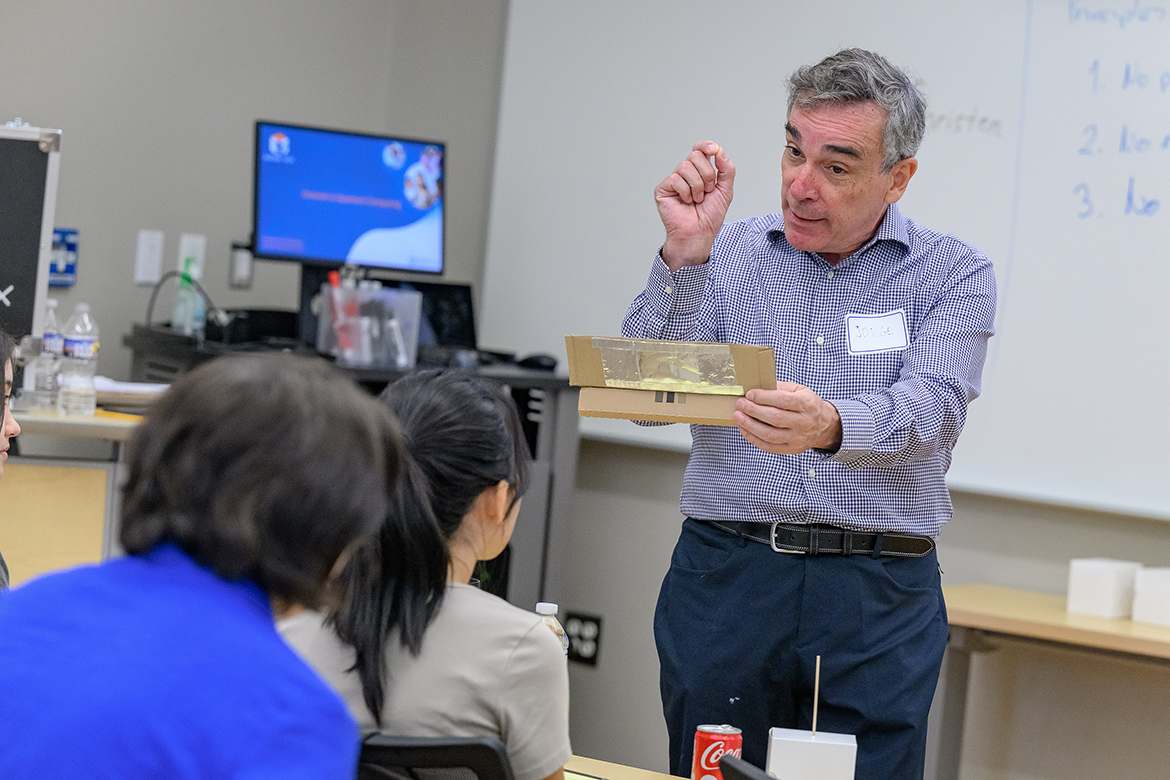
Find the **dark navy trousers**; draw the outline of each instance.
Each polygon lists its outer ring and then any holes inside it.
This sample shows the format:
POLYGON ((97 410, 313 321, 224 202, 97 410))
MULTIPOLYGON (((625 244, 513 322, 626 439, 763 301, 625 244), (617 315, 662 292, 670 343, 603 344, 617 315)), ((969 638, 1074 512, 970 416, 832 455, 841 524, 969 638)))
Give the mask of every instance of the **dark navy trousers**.
POLYGON ((770 727, 811 728, 815 657, 822 655, 818 730, 856 735, 858 744, 856 780, 921 780, 924 771, 926 727, 947 638, 947 623, 936 554, 918 558, 785 554, 704 523, 686 519, 657 603, 654 629, 661 667, 661 692, 670 741, 670 773, 689 777, 695 728, 701 723, 730 724, 743 730, 743 759, 762 768, 765 762, 770 727))

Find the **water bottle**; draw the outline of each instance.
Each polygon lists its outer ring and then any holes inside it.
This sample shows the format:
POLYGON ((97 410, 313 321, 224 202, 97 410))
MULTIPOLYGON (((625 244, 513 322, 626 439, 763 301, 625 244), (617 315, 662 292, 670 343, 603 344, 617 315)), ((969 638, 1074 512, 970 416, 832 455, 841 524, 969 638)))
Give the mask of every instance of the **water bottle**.
POLYGON ((383 364, 384 336, 382 325, 385 315, 385 307, 381 300, 380 293, 382 285, 378 280, 360 280, 358 284, 359 331, 360 336, 357 362, 366 365, 374 364, 379 365, 383 364))
POLYGON ((65 325, 63 332, 63 356, 58 393, 58 413, 62 415, 79 416, 93 416, 96 409, 96 393, 93 380, 96 370, 99 345, 99 328, 90 315, 88 304, 79 303, 65 325))
POLYGON ((175 298, 171 321, 172 329, 185 335, 196 336, 196 327, 203 327, 197 321, 199 314, 196 307, 201 307, 202 303, 201 297, 193 286, 193 271, 194 257, 187 257, 184 261, 184 266, 181 272, 178 290, 175 298))
POLYGON ((63 349, 63 337, 56 313, 58 300, 51 298, 46 300, 46 313, 44 322, 41 351, 34 364, 34 387, 32 408, 37 411, 56 411, 58 399, 58 376, 60 372, 63 349))
MULTIPOLYGON (((202 346, 205 338, 206 318, 206 301, 202 294, 197 290, 193 288, 190 291, 192 299, 191 310, 191 318, 192 332, 199 346, 202 346)), ((198 280, 200 275, 197 273, 191 278, 198 280)))
POLYGON ((536 613, 541 616, 543 621, 558 638, 562 645, 565 655, 568 656, 569 642, 567 634, 557 619, 558 605, 554 603, 542 602, 537 604, 536 609, 536 613))

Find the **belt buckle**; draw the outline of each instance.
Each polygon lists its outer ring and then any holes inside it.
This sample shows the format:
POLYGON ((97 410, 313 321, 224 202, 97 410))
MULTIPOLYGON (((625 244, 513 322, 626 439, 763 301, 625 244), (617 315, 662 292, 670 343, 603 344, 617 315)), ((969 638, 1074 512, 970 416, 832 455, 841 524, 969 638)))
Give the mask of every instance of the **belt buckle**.
POLYGON ((776 529, 779 524, 778 522, 773 522, 770 527, 769 542, 772 550, 778 553, 802 555, 806 554, 805 552, 798 550, 789 550, 778 547, 776 541, 776 529))

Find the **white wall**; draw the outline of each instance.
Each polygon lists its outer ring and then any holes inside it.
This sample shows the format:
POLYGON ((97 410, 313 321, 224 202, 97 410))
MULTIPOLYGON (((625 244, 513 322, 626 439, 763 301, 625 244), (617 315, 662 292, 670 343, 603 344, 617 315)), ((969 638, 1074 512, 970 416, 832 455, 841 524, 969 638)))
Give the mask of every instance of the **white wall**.
MULTIPOLYGON (((171 2, 140 0, 8 0, 0 6, 0 49, 5 63, 0 84, 0 116, 63 129, 57 224, 80 229, 79 281, 75 289, 55 292, 66 315, 79 300, 89 302, 102 330, 101 372, 117 377, 128 376, 129 354, 120 337, 144 317, 150 289, 132 286, 136 233, 141 227, 166 231, 165 271, 175 266, 180 232, 203 233, 209 237, 204 285, 218 306, 297 309, 300 272, 295 264, 257 263, 252 290, 238 291, 227 288, 229 243, 247 239, 251 230, 252 124, 257 118, 359 130, 436 137, 449 142, 448 279, 478 283, 481 270, 506 0, 470 3, 447 0, 413 4, 407 0, 275 0, 171 2)), ((156 318, 170 317, 170 291, 161 296, 156 318)))
MULTIPOLYGON (((745 0, 707 14, 701 3, 620 2, 573 4, 515 0, 512 8, 505 61, 482 331, 509 344, 558 353, 564 332, 615 333, 626 305, 642 284, 661 233, 649 192, 696 138, 713 137, 738 149, 737 205, 774 210, 776 102, 743 94, 777 95, 786 71, 844 45, 870 45, 915 63, 939 112, 987 112, 1015 129, 1019 106, 1026 104, 1039 128, 1064 120, 1044 112, 1049 98, 1082 108, 1079 93, 1061 91, 1022 101, 1019 64, 1025 57, 1032 9, 1059 23, 1067 9, 1059 2, 967 5, 841 2, 799 7, 745 0), (888 29, 936 29, 940 17, 957 35, 898 37, 888 29), (701 109, 674 112, 696 96, 701 109), (737 111, 719 111, 729 100, 737 111)), ((573 742, 582 754, 665 771, 667 743, 659 702, 651 615, 679 528, 678 497, 686 455, 586 440, 581 447, 564 608, 603 616, 599 666, 571 668, 573 742)), ((1165 777, 1170 713, 1155 704, 1170 694, 1170 667, 1134 666, 1032 646, 1007 647, 974 660, 964 778, 1165 777)), ((984 582, 1063 593, 1069 558, 1100 554, 1170 565, 1170 523, 958 492, 955 517, 939 541, 945 583, 984 582)), ((939 150, 929 134, 923 148, 924 174, 943 187, 905 202, 908 216, 969 238, 976 228, 1008 230, 1011 181, 986 182, 985 172, 1014 165, 1017 145, 1007 133, 997 139, 947 136, 955 146, 939 150)), ((1084 417, 1079 411, 1067 417, 1070 427, 1026 437, 969 435, 966 447, 1012 477, 1018 495, 1042 494, 1027 467, 1059 461, 1041 452, 1084 417)), ((1058 453, 1111 464, 1121 486, 1140 472, 1124 466, 1140 458, 1143 490, 1162 487, 1163 457, 1148 448, 1118 459, 1109 445, 1089 449, 1079 443, 1058 453)), ((1001 360, 999 378, 972 410, 973 421, 993 409, 1053 396, 1013 390, 1028 372, 1001 360)), ((991 347, 1037 329, 1032 307, 1016 293, 1019 321, 998 336, 991 347)), ((1011 253, 1006 241, 977 242, 1004 271, 1011 253)), ((1097 484, 1062 468, 1066 496, 1097 484)), ((1066 192, 1060 175, 1037 174, 1038 189, 1066 192)), ((1040 68, 1052 66, 1058 46, 1046 38, 1046 48, 1036 48, 1040 68)), ((1045 279, 1069 285, 1089 277, 1057 271, 1045 279)), ((1134 489, 1111 505, 1138 507, 1134 489)), ((1103 0, 1098 7, 1122 9, 1127 3, 1103 0)), ((1103 297, 1101 287, 1087 286, 1092 301, 1103 297)), ((1110 269, 1086 256, 1096 274, 1110 269)), ((969 455, 961 441, 955 462, 969 455)))
MULTIPOLYGON (((482 332, 497 342, 563 356, 564 334, 613 334, 631 298, 641 289, 663 233, 650 192, 686 156, 695 140, 716 139, 736 164, 735 194, 727 220, 777 211, 787 74, 846 45, 877 49, 924 80, 928 128, 918 155, 920 165, 899 207, 921 225, 968 240, 994 262, 998 287, 997 336, 991 341, 983 374, 984 397, 972 410, 949 473, 953 484, 1003 494, 1170 519, 1170 487, 1157 460, 1100 457, 1099 453, 1129 447, 1128 431, 1107 415, 1086 415, 1078 386, 1100 366, 1108 366, 1114 408, 1142 408, 1150 389, 1170 383, 1167 361, 1149 358, 1170 351, 1161 319, 1170 266, 1161 262, 1164 224, 1132 213, 1170 178, 1170 156, 1121 151, 1115 140, 1164 125, 1165 95, 1153 82, 1170 39, 1170 21, 1153 14, 1103 23, 1060 0, 943 3, 926 0, 830 0, 802 4, 755 0, 728 0, 714 14, 703 0, 670 2, 512 0, 503 76, 493 205, 485 270, 482 332), (1149 71, 1144 88, 1123 87, 1125 62, 1149 71), (1101 258, 1132 257, 1142 284, 1101 258), (1092 191, 1095 211, 1075 204, 1074 195, 1092 191), (1100 145, 1085 148, 1084 137, 1100 131, 1100 145), (1063 328, 1070 311, 1084 327, 1063 328), (1133 208, 1126 209, 1127 181, 1134 188, 1133 208), (1027 441, 1028 447, 1002 447, 1004 440, 1027 441)), ((1144 434, 1154 442, 1170 438, 1170 415, 1150 414, 1143 417, 1144 434)), ((825 332, 825 350, 846 351, 842 320, 825 332)), ((659 431, 629 426, 627 440, 644 444, 659 431)), ((1125 0, 1098 0, 1091 7, 1125 9, 1125 0)), ((777 354, 798 348, 775 335, 777 354)), ((585 420, 582 427, 601 434, 596 421, 585 420)))

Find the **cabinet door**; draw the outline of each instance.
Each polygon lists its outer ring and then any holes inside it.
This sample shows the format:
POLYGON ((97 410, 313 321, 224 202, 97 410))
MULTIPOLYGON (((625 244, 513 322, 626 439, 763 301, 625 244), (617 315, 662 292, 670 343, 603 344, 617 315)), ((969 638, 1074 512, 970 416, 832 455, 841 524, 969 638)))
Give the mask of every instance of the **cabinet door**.
POLYGON ((12 587, 42 573, 101 560, 111 471, 114 463, 71 466, 40 464, 28 458, 19 463, 15 458, 6 464, 0 484, 0 505, 4 508, 0 523, 0 549, 9 567, 12 587))

